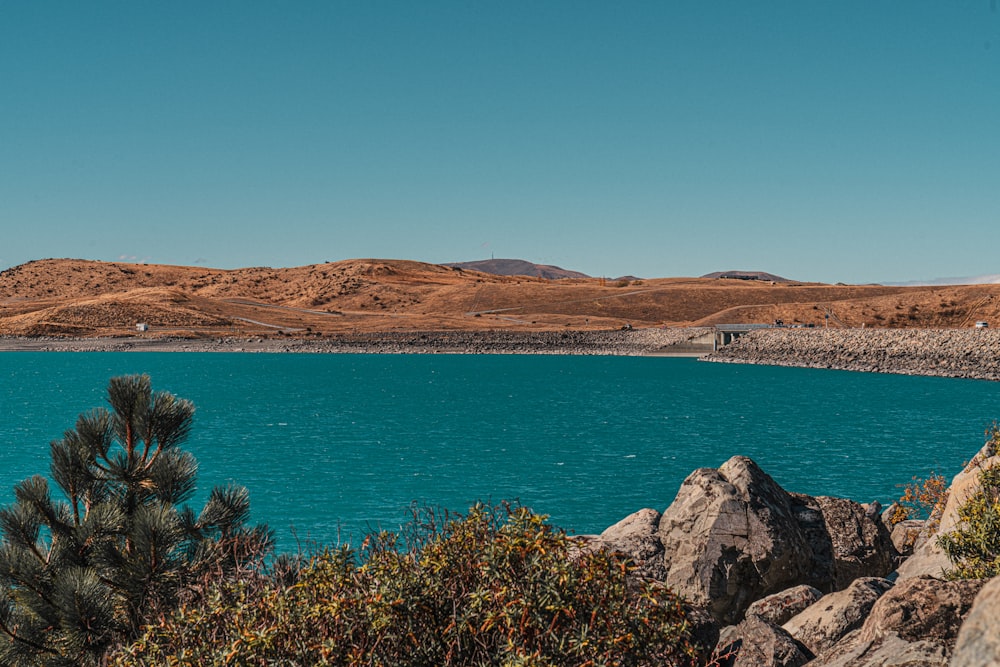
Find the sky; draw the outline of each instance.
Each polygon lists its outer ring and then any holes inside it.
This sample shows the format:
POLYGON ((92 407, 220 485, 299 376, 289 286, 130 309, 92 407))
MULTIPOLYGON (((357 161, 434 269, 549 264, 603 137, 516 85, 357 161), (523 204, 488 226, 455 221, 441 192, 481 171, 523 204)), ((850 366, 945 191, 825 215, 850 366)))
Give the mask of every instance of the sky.
POLYGON ((58 257, 235 268, 251 266, 287 267, 356 258, 397 258, 436 263, 515 257, 601 276, 695 276, 722 270, 762 270, 799 280, 856 283, 916 280, 1000 273, 1000 15, 996 0, 726 1, 465 0, 460 2, 355 0, 110 2, 0 0, 0 269, 41 258, 58 257))

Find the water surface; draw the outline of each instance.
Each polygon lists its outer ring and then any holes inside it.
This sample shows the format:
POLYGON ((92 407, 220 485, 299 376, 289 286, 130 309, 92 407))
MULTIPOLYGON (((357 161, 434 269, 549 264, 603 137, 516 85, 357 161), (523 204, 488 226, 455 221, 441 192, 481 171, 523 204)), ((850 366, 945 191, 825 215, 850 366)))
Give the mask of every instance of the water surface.
POLYGON ((717 467, 735 453, 752 457, 787 490, 886 502, 900 495, 898 485, 934 470, 951 476, 980 448, 984 429, 1000 414, 1000 383, 803 369, 702 363, 692 359, 564 356, 251 354, 227 353, 0 353, 0 502, 8 503, 17 480, 48 470, 48 443, 73 425, 78 413, 102 404, 108 377, 128 373, 150 373, 154 386, 192 400, 197 407, 195 428, 186 447, 200 460, 200 498, 211 485, 235 481, 250 488, 254 519, 269 522, 285 548, 293 544, 292 533, 326 542, 358 536, 371 527, 397 528, 411 502, 463 510, 479 499, 518 499, 574 533, 596 532, 642 507, 666 508, 686 475, 699 466, 717 467))

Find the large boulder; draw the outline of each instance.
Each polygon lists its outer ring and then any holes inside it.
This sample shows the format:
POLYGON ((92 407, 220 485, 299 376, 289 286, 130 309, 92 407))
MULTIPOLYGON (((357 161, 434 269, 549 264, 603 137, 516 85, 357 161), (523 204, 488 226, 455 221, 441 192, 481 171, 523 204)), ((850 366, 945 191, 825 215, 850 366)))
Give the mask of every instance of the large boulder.
POLYGON ((697 469, 684 481, 674 502, 664 511, 658 529, 666 570, 664 583, 694 603, 708 608, 721 622, 738 623, 753 600, 805 583, 826 592, 843 588, 859 576, 885 576, 894 566, 895 550, 881 521, 868 515, 863 507, 854 501, 788 494, 750 459, 737 456, 716 469, 697 469))
POLYGON ((871 513, 862 505, 851 500, 824 496, 812 497, 800 494, 791 494, 796 519, 807 537, 812 555, 811 574, 814 585, 828 592, 843 589, 859 577, 882 576, 894 570, 898 553, 892 543, 891 535, 879 517, 871 513))
POLYGON ((678 593, 710 609, 721 621, 737 622, 750 603, 766 595, 802 583, 807 579, 809 546, 792 513, 789 494, 747 457, 734 457, 717 469, 698 469, 685 479, 674 502, 664 512, 658 527, 668 571, 664 582, 678 593))
POLYGON ((968 616, 960 629, 951 663, 952 667, 981 667, 987 665, 1000 665, 1000 578, 993 578, 979 593, 968 616))
POLYGON ((783 627, 789 634, 809 648, 814 654, 818 654, 830 648, 850 632, 861 627, 877 600, 892 587, 892 583, 883 578, 859 578, 843 590, 828 594, 785 623, 783 627))
POLYGON ((972 580, 960 581, 942 581, 927 576, 899 582, 878 599, 861 628, 849 634, 827 651, 820 654, 810 667, 880 667, 890 665, 905 665, 909 667, 945 667, 949 662, 960 628, 984 582, 972 580))

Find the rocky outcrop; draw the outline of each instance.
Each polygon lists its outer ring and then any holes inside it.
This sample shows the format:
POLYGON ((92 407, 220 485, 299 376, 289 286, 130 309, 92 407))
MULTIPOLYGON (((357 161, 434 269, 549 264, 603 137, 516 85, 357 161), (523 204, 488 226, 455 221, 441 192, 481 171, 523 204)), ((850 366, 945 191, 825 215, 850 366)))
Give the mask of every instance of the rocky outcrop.
POLYGON ((959 525, 957 509, 975 489, 980 469, 1000 462, 990 443, 953 482, 946 505, 926 523, 939 528, 929 534, 925 524, 910 524, 896 536, 904 548, 918 531, 917 551, 898 568, 896 584, 886 578, 901 561, 877 504, 864 506, 849 500, 788 493, 747 457, 734 457, 716 469, 697 469, 684 481, 673 503, 661 514, 649 508, 635 513, 596 536, 580 540, 581 548, 610 548, 630 555, 641 576, 663 582, 685 598, 699 625, 701 645, 716 647, 716 665, 811 665, 826 667, 907 665, 911 667, 945 666, 955 652, 955 665, 1000 665, 1000 622, 1000 583, 991 584, 978 599, 976 613, 969 614, 983 581, 944 581, 939 577, 950 564, 937 546, 937 535, 959 525))
POLYGON ((951 664, 952 667, 982 667, 988 665, 1000 665, 1000 578, 995 578, 982 588, 975 599, 972 609, 962 626, 958 636, 951 664))
POLYGON ((995 353, 1000 346, 1000 330, 979 329, 791 329, 776 328, 752 331, 707 357, 708 361, 794 366, 873 372, 970 378, 1000 380, 1000 357, 995 353))
POLYGON ((663 512, 658 531, 667 568, 665 584, 694 602, 706 606, 721 622, 738 622, 753 601, 796 585, 807 584, 824 591, 838 590, 860 576, 883 576, 892 569, 894 550, 886 530, 858 504, 848 500, 792 495, 782 489, 750 459, 735 456, 718 469, 698 469, 684 481, 673 504, 663 512))
POLYGON ((659 534, 668 571, 664 581, 672 589, 697 603, 708 607, 718 619, 731 622, 739 620, 750 603, 763 596, 803 582, 808 578, 809 562, 801 556, 809 553, 809 546, 792 513, 790 497, 752 461, 743 457, 734 457, 718 469, 698 469, 684 481, 674 502, 668 507, 660 521, 659 534))
POLYGON ((826 652, 822 653, 810 665, 814 667, 872 667, 890 665, 906 665, 914 667, 946 666, 955 647, 959 629, 972 606, 977 593, 983 585, 983 581, 942 581, 928 577, 911 579, 899 583, 879 598, 861 628, 848 635, 826 652))

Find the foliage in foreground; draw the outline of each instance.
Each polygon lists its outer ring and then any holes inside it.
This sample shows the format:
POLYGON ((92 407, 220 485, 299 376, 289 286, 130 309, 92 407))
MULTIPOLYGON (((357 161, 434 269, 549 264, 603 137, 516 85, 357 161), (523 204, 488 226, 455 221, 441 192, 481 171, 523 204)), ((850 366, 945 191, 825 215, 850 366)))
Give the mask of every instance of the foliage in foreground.
POLYGON ((933 522, 937 519, 947 498, 948 486, 946 477, 933 471, 925 478, 914 476, 909 484, 902 485, 903 493, 895 505, 895 510, 888 519, 890 526, 908 519, 922 519, 933 522))
POLYGON ((195 492, 195 458, 178 448, 190 432, 194 405, 165 392, 152 392, 148 375, 111 378, 108 388, 109 409, 96 409, 79 416, 74 428, 51 444, 51 475, 57 489, 51 489, 47 479, 37 475, 15 486, 15 503, 0 509, 0 634, 0 665, 100 665, 110 649, 136 637, 141 627, 163 611, 173 609, 192 589, 206 581, 237 577, 259 565, 271 542, 267 529, 245 527, 250 507, 246 490, 240 487, 215 488, 199 515, 183 504, 195 492))
POLYGON ((697 653, 680 599, 661 586, 634 581, 625 559, 605 552, 578 553, 571 539, 525 508, 478 506, 464 516, 424 517, 424 531, 404 545, 399 537, 386 533, 371 535, 358 553, 346 547, 323 552, 302 571, 296 583, 286 586, 261 580, 220 586, 200 604, 185 606, 158 625, 149 626, 139 640, 117 657, 115 665, 351 665, 432 666, 693 665, 697 653))
POLYGON ((1000 465, 980 470, 978 489, 957 509, 960 522, 959 527, 939 538, 940 545, 955 566, 945 574, 952 579, 987 579, 1000 575, 1000 465))
POLYGON ((1000 452, 1000 426, 995 421, 986 432, 986 443, 982 451, 970 464, 979 467, 978 485, 974 493, 957 508, 959 522, 956 528, 938 538, 938 543, 955 567, 944 574, 951 579, 987 579, 1000 575, 1000 466, 984 467, 982 462, 1000 452))

